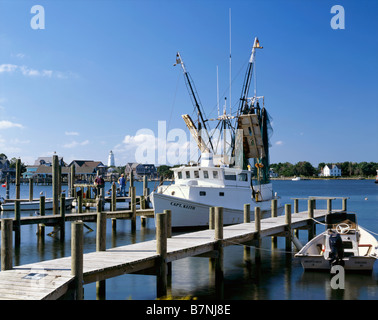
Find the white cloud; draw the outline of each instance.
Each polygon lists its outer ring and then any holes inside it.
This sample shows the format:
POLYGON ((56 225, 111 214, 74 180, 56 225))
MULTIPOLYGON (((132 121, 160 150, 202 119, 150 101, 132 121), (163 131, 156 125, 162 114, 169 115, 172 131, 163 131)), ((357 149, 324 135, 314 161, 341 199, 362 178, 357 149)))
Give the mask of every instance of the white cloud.
POLYGON ((278 141, 277 142, 276 140, 275 145, 281 146, 279 145, 283 145, 284 142, 280 140, 278 141))
POLYGON ((16 123, 10 122, 12 121, 3 120, 1 121, 0 122, 0 129, 8 129, 13 127, 22 128, 23 128, 23 125, 16 123))
POLYGON ((64 148, 74 148, 80 146, 84 146, 89 144, 89 140, 86 140, 82 142, 73 141, 69 143, 63 145, 64 148))
POLYGON ((67 131, 66 130, 65 135, 70 136, 79 136, 79 133, 77 132, 71 131, 67 131))
POLYGON ((49 77, 47 78, 55 77, 61 79, 66 79, 70 77, 76 77, 78 76, 74 73, 70 72, 65 72, 50 70, 45 70, 47 69, 40 70, 34 69, 24 65, 6 64, 1 64, 0 67, 0 73, 10 73, 19 72, 23 75, 29 77, 49 77))

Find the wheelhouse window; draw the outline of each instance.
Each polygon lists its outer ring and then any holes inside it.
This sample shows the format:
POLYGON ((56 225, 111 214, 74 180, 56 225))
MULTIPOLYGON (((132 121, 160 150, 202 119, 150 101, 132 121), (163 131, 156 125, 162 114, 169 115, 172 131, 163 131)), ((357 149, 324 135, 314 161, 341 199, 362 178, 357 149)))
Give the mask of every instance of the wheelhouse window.
POLYGON ((248 181, 248 178, 246 173, 240 173, 242 174, 238 174, 238 181, 248 181))
POLYGON ((197 178, 198 180, 199 176, 199 171, 194 171, 194 178, 197 178))
POLYGON ((218 179, 218 171, 213 171, 213 177, 214 179, 218 179))
POLYGON ((209 177, 208 171, 204 170, 206 171, 203 171, 204 177, 206 179, 210 178, 209 177))
POLYGON ((206 196, 206 192, 204 191, 200 191, 199 194, 201 196, 206 196))
POLYGON ((236 175, 231 173, 225 173, 225 180, 237 181, 236 180, 236 175))
POLYGON ((178 179, 182 179, 182 172, 178 172, 178 179))
POLYGON ((190 171, 186 171, 186 179, 190 179, 190 171))
POLYGON ((224 196, 224 192, 219 192, 219 196, 224 196))

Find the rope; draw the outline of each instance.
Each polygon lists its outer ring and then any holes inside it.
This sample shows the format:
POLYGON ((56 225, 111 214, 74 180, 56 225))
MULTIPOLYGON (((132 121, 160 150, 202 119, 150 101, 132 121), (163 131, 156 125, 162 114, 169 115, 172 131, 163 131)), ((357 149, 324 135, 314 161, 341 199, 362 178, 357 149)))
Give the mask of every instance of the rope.
POLYGON ((234 242, 230 240, 222 240, 225 242, 232 243, 230 244, 242 246, 253 247, 257 250, 266 251, 274 252, 289 253, 293 255, 295 255, 296 254, 291 251, 287 251, 279 249, 273 249, 275 250, 259 247, 258 247, 251 245, 247 245, 234 242))

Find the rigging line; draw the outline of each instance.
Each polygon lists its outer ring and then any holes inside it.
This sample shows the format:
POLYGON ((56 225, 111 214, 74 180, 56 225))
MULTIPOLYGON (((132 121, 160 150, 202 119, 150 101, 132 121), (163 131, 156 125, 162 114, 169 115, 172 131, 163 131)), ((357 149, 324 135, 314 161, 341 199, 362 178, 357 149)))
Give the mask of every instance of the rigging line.
POLYGON ((176 83, 176 87, 174 95, 172 104, 171 111, 169 118, 169 120, 167 126, 167 131, 169 131, 169 129, 171 121, 174 108, 176 99, 176 96, 177 94, 180 81, 179 82, 180 78, 180 74, 178 73, 177 81, 176 83))
MULTIPOLYGON (((243 63, 236 75, 234 77, 232 81, 233 84, 235 81, 239 76, 241 72, 245 67, 248 64, 249 60, 249 56, 248 59, 246 59, 245 63, 243 63)), ((226 92, 229 90, 229 86, 225 88, 225 89, 221 95, 222 98, 225 97, 226 92)), ((211 111, 210 111, 209 116, 209 118, 217 107, 217 105, 215 105, 211 111)), ((234 104, 234 105, 238 103, 238 102, 234 104)))

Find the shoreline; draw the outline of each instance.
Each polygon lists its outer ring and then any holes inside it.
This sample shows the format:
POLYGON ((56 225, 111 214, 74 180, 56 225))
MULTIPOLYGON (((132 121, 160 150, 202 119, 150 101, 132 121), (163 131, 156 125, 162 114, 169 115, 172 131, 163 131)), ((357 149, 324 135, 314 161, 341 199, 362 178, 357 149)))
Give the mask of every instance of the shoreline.
MULTIPOLYGON (((377 178, 373 177, 330 177, 300 177, 300 180, 298 181, 309 180, 374 180, 377 178)), ((278 180, 286 181, 291 180, 296 177, 293 176, 291 177, 284 177, 274 178, 270 178, 271 181, 278 180)))

